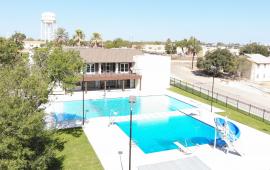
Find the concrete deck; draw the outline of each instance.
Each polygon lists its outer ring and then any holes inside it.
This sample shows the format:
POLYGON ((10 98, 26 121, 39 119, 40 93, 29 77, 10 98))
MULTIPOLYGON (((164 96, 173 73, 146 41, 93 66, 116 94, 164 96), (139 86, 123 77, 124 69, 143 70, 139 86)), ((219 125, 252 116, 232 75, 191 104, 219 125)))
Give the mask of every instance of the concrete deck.
MULTIPOLYGON (((240 128, 241 134, 239 139, 235 143, 235 147, 243 156, 239 156, 231 153, 227 154, 220 150, 208 145, 204 145, 189 147, 192 153, 191 155, 186 155, 176 149, 154 153, 146 154, 134 143, 132 147, 132 169, 135 170, 142 166, 183 159, 195 156, 202 161, 205 165, 211 169, 224 170, 244 169, 269 170, 270 166, 269 162, 270 160, 270 135, 261 132, 234 121, 233 122, 240 128)), ((129 138, 117 125, 108 126, 110 122, 108 117, 100 117, 91 119, 86 123, 83 129, 89 141, 93 147, 104 168, 108 170, 122 170, 120 159, 122 161, 123 169, 128 169, 128 158, 129 138), (122 155, 119 155, 119 151, 121 151, 122 155)), ((210 125, 214 126, 214 119, 217 115, 210 112, 210 106, 168 91, 158 94, 165 94, 176 98, 199 107, 192 110, 182 110, 187 114, 194 112, 199 114, 191 114, 196 118, 210 125)), ((62 96, 52 96, 51 100, 56 100, 56 102, 52 102, 50 106, 47 109, 48 112, 52 112, 58 109, 57 104, 63 101, 76 100, 81 100, 81 93, 76 93, 71 96, 64 95, 62 96)), ((119 97, 127 97, 130 95, 153 95, 158 93, 148 92, 139 92, 130 90, 125 92, 113 91, 107 93, 106 97, 110 98, 119 97)), ((97 98, 104 98, 104 92, 88 92, 86 95, 86 99, 97 98)), ((161 116, 161 113, 156 113, 151 116, 161 116)), ((214 108, 215 113, 223 110, 221 110, 214 108)), ((180 113, 174 112, 175 116, 180 113)), ((121 118, 124 120, 129 120, 126 118, 121 118)))
POLYGON ((185 158, 178 160, 171 161, 154 164, 148 165, 146 165, 138 167, 138 170, 210 170, 210 168, 205 165, 201 160, 194 156, 194 157, 185 158))

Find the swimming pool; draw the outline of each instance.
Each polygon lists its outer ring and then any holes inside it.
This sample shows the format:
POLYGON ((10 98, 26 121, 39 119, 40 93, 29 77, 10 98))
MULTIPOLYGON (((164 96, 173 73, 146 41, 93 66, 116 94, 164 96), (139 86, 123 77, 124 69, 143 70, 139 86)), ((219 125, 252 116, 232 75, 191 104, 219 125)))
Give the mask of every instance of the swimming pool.
MULTIPOLYGON (((145 120, 133 121, 132 131, 133 136, 133 140, 141 149, 145 153, 150 153, 157 152, 179 148, 173 143, 177 141, 186 147, 205 144, 209 144, 213 143, 215 131, 213 127, 198 120, 190 116, 184 115, 182 116, 175 116, 159 119, 145 120)), ((118 122, 117 124, 128 137, 129 135, 129 121, 125 122, 118 122)))
MULTIPOLYGON (((133 108, 133 114, 136 115, 141 114, 156 113, 167 112, 185 109, 194 108, 194 106, 166 95, 160 95, 156 96, 152 96, 136 97, 136 103, 133 108)), ((130 109, 129 98, 104 98, 106 99, 85 100, 85 112, 86 116, 84 117, 87 119, 98 117, 102 117, 106 116, 115 115, 112 113, 117 113, 117 116, 126 116, 130 114, 130 109)), ((55 117, 57 121, 80 120, 82 119, 82 101, 68 101, 63 103, 63 113, 55 113, 55 117)))

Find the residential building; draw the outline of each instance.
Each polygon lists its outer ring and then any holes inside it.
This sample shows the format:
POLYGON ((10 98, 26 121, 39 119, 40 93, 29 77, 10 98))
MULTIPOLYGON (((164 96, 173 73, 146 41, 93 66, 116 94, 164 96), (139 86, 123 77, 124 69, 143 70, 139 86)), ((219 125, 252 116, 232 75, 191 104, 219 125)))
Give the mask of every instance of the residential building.
POLYGON ((146 44, 145 46, 144 44, 143 51, 147 53, 158 54, 164 54, 166 53, 165 46, 166 45, 160 45, 146 44))
POLYGON ((258 54, 245 54, 246 59, 248 60, 249 64, 245 63, 245 67, 246 67, 245 71, 242 73, 243 77, 247 78, 253 81, 270 81, 270 57, 266 57, 262 55, 258 54))
POLYGON ((170 67, 170 59, 168 56, 145 54, 144 55, 142 51, 133 49, 115 49, 93 48, 67 48, 71 49, 80 51, 80 55, 86 63, 86 69, 83 77, 80 82, 78 88, 81 89, 83 83, 87 90, 102 90, 123 89, 121 90, 129 89, 148 90, 159 89, 163 88, 164 89, 169 87, 170 67))

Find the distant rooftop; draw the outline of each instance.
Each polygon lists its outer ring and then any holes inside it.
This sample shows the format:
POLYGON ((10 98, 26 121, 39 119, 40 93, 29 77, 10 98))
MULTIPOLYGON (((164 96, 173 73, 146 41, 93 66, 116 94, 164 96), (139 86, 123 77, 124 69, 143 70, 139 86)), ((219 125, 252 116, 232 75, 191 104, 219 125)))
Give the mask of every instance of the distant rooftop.
POLYGON ((246 54, 244 55, 248 57, 247 59, 255 63, 260 64, 270 64, 270 57, 266 57, 260 54, 246 54))
POLYGON ((143 53, 142 51, 134 49, 113 49, 95 48, 79 48, 81 47, 76 48, 70 47, 66 47, 66 50, 73 50, 78 51, 80 52, 80 56, 88 63, 104 63, 123 62, 133 62, 133 56, 140 55, 144 54, 143 53))

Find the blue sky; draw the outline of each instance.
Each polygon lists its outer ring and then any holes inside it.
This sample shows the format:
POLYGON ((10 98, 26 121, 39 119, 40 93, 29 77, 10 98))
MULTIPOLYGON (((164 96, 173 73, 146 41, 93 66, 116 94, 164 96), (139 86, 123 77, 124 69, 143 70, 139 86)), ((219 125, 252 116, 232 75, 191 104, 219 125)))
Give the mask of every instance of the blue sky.
POLYGON ((92 32, 100 32, 104 39, 113 39, 119 37, 131 40, 165 40, 168 38, 175 40, 195 36, 203 41, 210 42, 234 42, 247 43, 253 41, 264 43, 270 43, 270 0, 169 0, 98 0, 94 1, 88 0, 7 0, 1 2, 0 19, 1 23, 0 30, 0 36, 10 35, 15 31, 20 31, 31 37, 39 38, 40 32, 40 23, 41 13, 47 11, 51 11, 55 13, 57 18, 57 26, 65 28, 71 37, 75 29, 80 28, 87 34, 87 39, 92 32))

